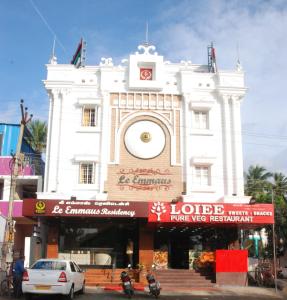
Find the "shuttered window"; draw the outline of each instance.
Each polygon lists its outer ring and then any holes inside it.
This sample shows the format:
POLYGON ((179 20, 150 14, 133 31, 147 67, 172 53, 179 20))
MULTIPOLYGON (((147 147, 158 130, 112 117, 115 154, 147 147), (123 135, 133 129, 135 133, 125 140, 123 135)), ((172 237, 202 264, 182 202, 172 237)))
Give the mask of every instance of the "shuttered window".
POLYGON ((94 163, 81 163, 80 166, 80 184, 94 184, 94 163))

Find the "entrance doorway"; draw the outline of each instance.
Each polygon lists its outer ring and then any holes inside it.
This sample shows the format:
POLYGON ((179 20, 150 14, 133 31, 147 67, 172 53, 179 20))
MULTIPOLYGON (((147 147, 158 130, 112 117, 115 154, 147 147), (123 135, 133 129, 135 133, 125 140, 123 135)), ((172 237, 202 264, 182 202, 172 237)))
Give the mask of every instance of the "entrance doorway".
POLYGON ((159 226, 156 231, 154 237, 154 252, 156 257, 155 264, 163 268, 178 269, 190 269, 195 268, 195 264, 198 257, 200 257, 203 252, 213 252, 217 249, 228 249, 228 245, 233 241, 236 241, 237 237, 237 227, 231 227, 227 228, 207 226, 201 227, 193 225, 194 226, 159 226), (159 256, 162 259, 158 259, 159 256))
POLYGON ((169 254, 169 267, 172 269, 188 269, 189 267, 189 238, 186 234, 178 233, 173 233, 175 234, 171 234, 169 242, 170 249, 169 254))

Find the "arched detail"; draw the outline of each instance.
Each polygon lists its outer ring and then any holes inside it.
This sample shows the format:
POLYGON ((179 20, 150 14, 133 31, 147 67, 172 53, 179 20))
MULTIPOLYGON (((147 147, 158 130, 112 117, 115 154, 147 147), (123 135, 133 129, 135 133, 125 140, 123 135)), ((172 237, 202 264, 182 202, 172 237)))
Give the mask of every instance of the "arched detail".
MULTIPOLYGON (((120 145, 121 140, 120 140, 123 133, 123 130, 125 130, 128 123, 134 119, 135 119, 139 117, 147 116, 158 120, 163 125, 164 125, 168 132, 170 136, 171 141, 171 145, 173 145, 175 140, 174 131, 167 120, 162 116, 159 114, 152 112, 138 112, 127 115, 124 119, 117 130, 115 137, 115 163, 117 164, 119 163, 120 153, 120 147, 117 146, 120 145)), ((173 147, 171 147, 171 161, 172 165, 174 163, 174 159, 173 158, 175 157, 173 147)))

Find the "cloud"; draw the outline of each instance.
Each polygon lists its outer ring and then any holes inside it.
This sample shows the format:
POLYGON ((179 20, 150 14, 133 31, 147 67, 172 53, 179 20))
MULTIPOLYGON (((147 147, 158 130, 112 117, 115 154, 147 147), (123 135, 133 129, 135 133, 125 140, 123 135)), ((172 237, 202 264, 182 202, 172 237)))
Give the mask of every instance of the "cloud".
POLYGON ((10 123, 15 124, 20 123, 20 111, 19 102, 14 101, 12 102, 6 102, 5 110, 1 111, 1 122, 4 123, 10 123))
MULTIPOLYGON (((165 56, 172 60, 184 58, 190 60, 194 63, 207 63, 207 52, 206 48, 210 41, 214 41, 216 49, 219 69, 235 69, 237 57, 237 45, 239 45, 239 56, 246 73, 246 85, 249 89, 242 105, 242 122, 246 131, 253 132, 262 135, 279 135, 281 144, 285 143, 287 150, 287 140, 281 139, 287 136, 286 119, 287 106, 285 93, 287 61, 285 55, 287 48, 286 30, 287 26, 287 1, 271 1, 256 0, 252 1, 182 1, 166 10, 157 21, 161 23, 161 27, 154 35, 156 40, 165 56)), ((280 154, 282 147, 276 148, 271 145, 277 141, 271 139, 263 141, 271 147, 256 145, 262 143, 257 136, 253 136, 254 147, 244 146, 245 160, 251 164, 262 163, 266 163, 276 157, 280 161, 276 164, 287 171, 287 162, 280 154)))

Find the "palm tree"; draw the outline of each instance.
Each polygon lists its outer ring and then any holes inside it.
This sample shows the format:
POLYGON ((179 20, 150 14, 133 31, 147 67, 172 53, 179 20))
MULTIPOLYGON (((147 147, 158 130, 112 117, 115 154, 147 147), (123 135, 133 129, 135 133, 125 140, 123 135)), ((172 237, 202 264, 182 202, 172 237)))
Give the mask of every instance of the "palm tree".
POLYGON ((265 193, 266 191, 270 189, 270 183, 268 180, 272 175, 272 173, 268 172, 264 167, 257 165, 253 166, 250 166, 247 173, 245 173, 245 193, 246 195, 250 195, 256 197, 261 194, 265 193))
POLYGON ((35 152, 35 154, 33 158, 33 163, 35 167, 35 174, 39 174, 43 175, 44 173, 44 165, 42 159, 42 154, 44 151, 46 147, 47 131, 47 126, 46 122, 41 121, 37 119, 32 121, 27 126, 31 134, 31 138, 29 142, 31 146, 35 152))
POLYGON ((32 121, 28 124, 28 128, 32 136, 30 143, 32 147, 36 153, 43 153, 46 147, 47 131, 47 126, 46 122, 41 121, 37 119, 32 121))
POLYGON ((275 173, 277 172, 273 173, 273 179, 274 181, 273 186, 274 194, 277 196, 281 196, 285 197, 285 196, 287 193, 287 177, 282 173, 275 173))

